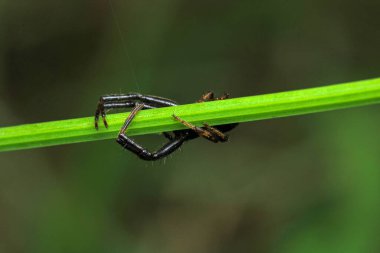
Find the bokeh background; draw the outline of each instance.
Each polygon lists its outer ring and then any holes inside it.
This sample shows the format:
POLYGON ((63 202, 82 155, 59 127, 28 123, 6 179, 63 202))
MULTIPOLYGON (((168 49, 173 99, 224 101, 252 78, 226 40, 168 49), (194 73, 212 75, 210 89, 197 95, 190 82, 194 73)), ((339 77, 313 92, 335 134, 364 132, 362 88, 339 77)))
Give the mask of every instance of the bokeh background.
MULTIPOLYGON (((166 161, 146 162, 123 150, 112 140, 2 153, 0 159, 0 252, 259 252, 379 252, 380 212, 380 128, 379 105, 360 108, 241 124, 231 134, 230 143, 217 145, 201 139, 187 143, 166 161)), ((172 98, 180 103, 192 103, 205 91, 212 90, 219 94, 226 91, 236 97, 313 87, 380 76, 380 2, 346 0, 292 1, 132 0, 37 0, 31 1, 1 0, 0 8, 0 126, 4 126, 88 116, 93 114, 99 95, 135 91, 172 98)), ((136 138, 152 149, 163 143, 162 135, 150 135, 136 138)))

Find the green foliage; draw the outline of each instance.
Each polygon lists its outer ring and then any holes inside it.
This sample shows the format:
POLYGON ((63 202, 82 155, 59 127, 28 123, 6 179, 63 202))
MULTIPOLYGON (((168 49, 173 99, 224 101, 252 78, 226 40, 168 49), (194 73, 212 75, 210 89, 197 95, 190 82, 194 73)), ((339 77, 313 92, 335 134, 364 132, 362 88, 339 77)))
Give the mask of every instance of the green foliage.
MULTIPOLYGON (((307 89, 263 95, 244 97, 204 103, 199 103, 141 111, 128 130, 128 135, 139 135, 181 129, 185 127, 173 119, 171 115, 175 114, 190 122, 200 125, 205 122, 211 125, 215 125, 239 122, 245 122, 280 117, 305 114, 371 104, 380 103, 380 78, 307 89)), ((80 142, 104 139, 115 138, 128 113, 108 115, 109 129, 101 127, 99 131, 94 130, 94 117, 74 119, 1 128, 0 133, 0 151, 6 151, 80 142)))

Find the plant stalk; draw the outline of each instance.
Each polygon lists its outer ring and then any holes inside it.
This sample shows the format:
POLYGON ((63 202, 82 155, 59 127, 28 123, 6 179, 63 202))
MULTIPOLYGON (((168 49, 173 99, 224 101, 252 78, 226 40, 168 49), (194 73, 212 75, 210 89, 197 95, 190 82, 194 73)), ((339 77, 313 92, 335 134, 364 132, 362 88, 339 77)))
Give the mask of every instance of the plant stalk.
MULTIPOLYGON (((380 103, 380 78, 320 87, 262 95, 243 97, 202 103, 198 103, 140 111, 126 133, 131 136, 183 129, 186 128, 172 118, 173 113, 185 120, 200 126, 205 122, 211 125, 216 125, 240 122, 244 122, 290 116, 313 113, 365 105, 380 103)), ((82 142, 116 138, 118 132, 129 113, 108 114, 107 119, 109 126, 108 130, 101 125, 98 131, 94 129, 94 117, 88 117, 7 127, 0 128, 0 151, 6 151, 26 149, 82 142)))

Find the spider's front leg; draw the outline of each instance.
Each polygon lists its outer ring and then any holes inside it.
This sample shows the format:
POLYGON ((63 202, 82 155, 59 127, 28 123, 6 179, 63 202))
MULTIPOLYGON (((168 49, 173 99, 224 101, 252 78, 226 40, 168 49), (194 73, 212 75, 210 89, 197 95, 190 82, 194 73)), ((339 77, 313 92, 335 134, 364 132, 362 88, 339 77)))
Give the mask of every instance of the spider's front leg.
POLYGON ((156 96, 148 95, 143 95, 139 93, 131 93, 127 94, 108 95, 100 97, 95 114, 95 128, 98 129, 98 125, 99 117, 101 116, 104 124, 107 129, 108 125, 106 118, 106 111, 112 109, 130 108, 134 107, 138 103, 144 103, 144 109, 148 109, 160 107, 174 106, 178 104, 174 101, 168 99, 156 96))
POLYGON ((101 116, 105 127, 108 128, 108 124, 106 118, 106 110, 112 109, 123 108, 127 108, 135 106, 136 102, 132 100, 131 101, 131 96, 127 95, 111 95, 107 96, 103 96, 99 99, 96 111, 95 112, 95 127, 98 131, 98 126, 99 116, 101 116))
POLYGON ((102 96, 99 100, 96 111, 95 112, 95 127, 97 131, 98 129, 98 125, 99 117, 100 113, 103 119, 103 122, 106 128, 108 128, 108 126, 107 122, 105 118, 106 114, 105 116, 104 102, 102 96))
POLYGON ((168 142, 155 152, 151 152, 144 148, 128 137, 124 134, 120 134, 118 137, 117 142, 126 149, 134 153, 141 159, 150 161, 154 161, 162 158, 167 156, 175 151, 182 145, 185 140, 185 136, 184 135, 180 135, 178 136, 174 139, 168 142))
POLYGON ((183 143, 186 139, 187 133, 186 131, 180 132, 182 131, 174 132, 174 137, 170 136, 171 137, 165 136, 170 140, 158 150, 154 152, 149 151, 138 144, 132 139, 126 135, 126 131, 128 127, 138 112, 144 108, 145 104, 137 104, 135 108, 131 112, 121 129, 118 136, 117 141, 120 145, 139 156, 141 159, 146 160, 154 161, 164 157, 170 154, 179 148, 183 143))

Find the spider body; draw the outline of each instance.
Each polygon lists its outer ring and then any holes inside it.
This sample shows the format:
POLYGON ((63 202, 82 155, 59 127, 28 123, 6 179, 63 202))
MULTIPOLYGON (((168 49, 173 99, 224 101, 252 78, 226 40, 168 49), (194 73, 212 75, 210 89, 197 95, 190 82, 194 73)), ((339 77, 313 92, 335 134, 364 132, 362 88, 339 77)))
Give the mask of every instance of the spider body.
MULTIPOLYGON (((203 127, 198 127, 188 122, 173 114, 173 119, 188 127, 188 129, 171 131, 173 132, 163 132, 164 137, 168 139, 168 142, 159 149, 153 152, 149 151, 137 143, 132 139, 126 135, 126 130, 136 115, 140 110, 179 105, 175 101, 165 98, 149 95, 144 95, 137 93, 128 93, 130 94, 108 95, 100 97, 95 115, 95 128, 98 129, 99 116, 101 116, 105 127, 109 127, 106 120, 106 110, 125 108, 133 108, 133 109, 123 125, 116 140, 120 145, 132 152, 144 160, 157 160, 167 156, 176 150, 185 142, 199 137, 203 137, 213 142, 225 142, 228 140, 228 136, 224 133, 229 131, 236 127, 237 123, 221 125, 212 127, 207 124, 203 124, 203 127)), ((204 102, 218 100, 227 99, 229 95, 225 93, 222 97, 214 98, 213 92, 209 92, 200 97, 202 98, 196 102, 204 102)))

